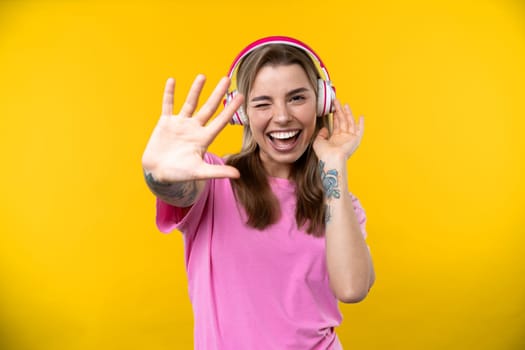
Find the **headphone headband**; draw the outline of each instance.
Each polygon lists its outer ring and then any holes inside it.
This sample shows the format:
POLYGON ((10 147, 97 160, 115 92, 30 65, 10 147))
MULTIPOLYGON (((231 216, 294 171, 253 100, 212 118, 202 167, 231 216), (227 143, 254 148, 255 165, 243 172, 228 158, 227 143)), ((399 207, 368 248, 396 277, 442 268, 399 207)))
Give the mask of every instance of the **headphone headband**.
POLYGON ((231 79, 233 76, 234 72, 241 60, 251 52, 260 47, 271 44, 284 44, 296 47, 305 51, 314 59, 316 60, 325 77, 325 80, 330 81, 330 77, 326 68, 320 57, 306 44, 296 39, 290 37, 282 36, 271 36, 262 38, 255 41, 250 44, 240 52, 234 60, 228 72, 228 77, 231 79))

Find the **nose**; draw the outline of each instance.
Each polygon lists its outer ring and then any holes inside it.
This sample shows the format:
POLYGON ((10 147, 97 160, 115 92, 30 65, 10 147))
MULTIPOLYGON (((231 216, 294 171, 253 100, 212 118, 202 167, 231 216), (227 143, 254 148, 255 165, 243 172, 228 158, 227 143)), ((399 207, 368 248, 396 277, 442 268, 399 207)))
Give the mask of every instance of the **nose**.
POLYGON ((286 103, 275 103, 274 105, 273 116, 272 118, 275 122, 280 123, 286 123, 292 120, 292 116, 288 108, 287 107, 286 103))

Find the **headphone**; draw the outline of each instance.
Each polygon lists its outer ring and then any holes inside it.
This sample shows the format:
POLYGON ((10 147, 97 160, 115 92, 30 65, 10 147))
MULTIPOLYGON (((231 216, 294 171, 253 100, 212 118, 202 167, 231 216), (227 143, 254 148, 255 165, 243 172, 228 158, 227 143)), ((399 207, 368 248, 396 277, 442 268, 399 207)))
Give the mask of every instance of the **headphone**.
MULTIPOLYGON (((231 80, 233 75, 241 61, 245 57, 250 53, 255 50, 266 45, 273 44, 284 44, 298 48, 305 52, 320 68, 321 74, 325 79, 318 78, 317 101, 317 116, 323 116, 334 111, 335 89, 332 85, 328 71, 320 58, 308 45, 294 38, 283 36, 269 36, 255 41, 250 44, 239 53, 233 62, 228 72, 228 76, 231 80)), ((242 105, 234 114, 230 122, 232 124, 244 125, 248 124, 248 118, 242 105)), ((227 93, 223 102, 225 106, 229 104, 237 93, 237 89, 227 93)))

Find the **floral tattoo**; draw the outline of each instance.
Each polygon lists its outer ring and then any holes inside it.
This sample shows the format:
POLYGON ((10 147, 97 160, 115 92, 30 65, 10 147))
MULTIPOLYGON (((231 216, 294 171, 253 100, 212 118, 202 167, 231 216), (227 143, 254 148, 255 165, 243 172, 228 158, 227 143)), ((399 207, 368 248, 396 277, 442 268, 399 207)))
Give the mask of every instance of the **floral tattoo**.
MULTIPOLYGON (((323 161, 319 161, 319 168, 321 179, 322 185, 327 199, 335 198, 336 199, 340 198, 340 192, 338 180, 338 171, 335 169, 331 169, 327 171, 324 170, 325 164, 323 161)), ((332 219, 331 207, 329 204, 325 204, 325 216, 324 220, 326 225, 332 219)))
POLYGON ((325 194, 328 199, 333 198, 340 198, 340 191, 338 187, 339 186, 338 181, 338 172, 336 169, 332 169, 325 171, 324 167, 325 163, 322 161, 319 162, 319 167, 321 178, 322 183, 325 194))

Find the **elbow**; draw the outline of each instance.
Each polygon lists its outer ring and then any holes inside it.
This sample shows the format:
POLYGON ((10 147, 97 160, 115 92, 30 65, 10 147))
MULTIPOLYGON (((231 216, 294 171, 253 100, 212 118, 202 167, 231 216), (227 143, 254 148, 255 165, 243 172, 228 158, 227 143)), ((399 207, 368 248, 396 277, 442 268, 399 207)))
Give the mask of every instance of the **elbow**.
POLYGON ((354 304, 363 301, 368 295, 371 288, 375 281, 375 272, 373 266, 371 265, 366 269, 361 270, 357 273, 351 274, 346 273, 344 274, 333 274, 334 279, 330 274, 330 284, 336 298, 343 303, 354 304))
POLYGON ((348 289, 348 290, 336 293, 336 297, 340 302, 349 304, 353 304, 358 303, 364 300, 368 294, 368 289, 361 288, 363 289, 348 289))
POLYGON ((371 288, 374 283, 375 279, 375 275, 371 275, 367 282, 363 281, 359 282, 354 281, 350 281, 346 286, 333 287, 334 294, 339 301, 343 303, 352 304, 358 303, 364 300, 368 295, 371 288))

